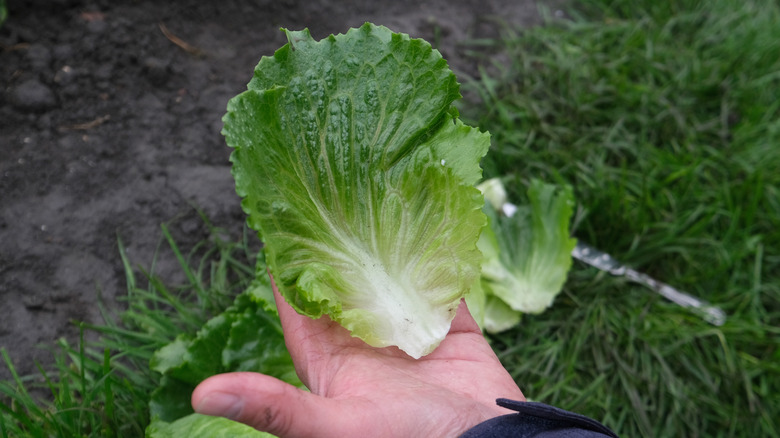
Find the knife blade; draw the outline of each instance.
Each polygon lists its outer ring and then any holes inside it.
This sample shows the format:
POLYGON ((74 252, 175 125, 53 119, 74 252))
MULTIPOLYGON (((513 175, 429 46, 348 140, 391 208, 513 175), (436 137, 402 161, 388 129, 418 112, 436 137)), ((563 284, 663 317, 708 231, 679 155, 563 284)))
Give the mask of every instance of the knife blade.
POLYGON ((696 313, 706 321, 716 326, 722 326, 726 320, 726 313, 718 307, 684 292, 680 291, 669 285, 628 267, 608 254, 582 242, 578 242, 572 252, 574 258, 598 269, 609 273, 615 276, 623 276, 632 281, 643 285, 673 302, 696 313))

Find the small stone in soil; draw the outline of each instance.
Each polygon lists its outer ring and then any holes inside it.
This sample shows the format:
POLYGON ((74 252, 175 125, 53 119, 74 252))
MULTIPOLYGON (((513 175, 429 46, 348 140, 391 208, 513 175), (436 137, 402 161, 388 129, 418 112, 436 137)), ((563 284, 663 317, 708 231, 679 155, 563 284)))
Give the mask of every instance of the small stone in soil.
POLYGON ((53 91, 46 85, 36 79, 28 79, 12 89, 10 99, 13 105, 19 110, 33 112, 41 112, 52 108, 57 105, 56 97, 53 91))
POLYGON ((25 307, 30 310, 39 310, 43 308, 45 304, 45 298, 40 295, 36 293, 28 293, 23 296, 22 302, 25 307))

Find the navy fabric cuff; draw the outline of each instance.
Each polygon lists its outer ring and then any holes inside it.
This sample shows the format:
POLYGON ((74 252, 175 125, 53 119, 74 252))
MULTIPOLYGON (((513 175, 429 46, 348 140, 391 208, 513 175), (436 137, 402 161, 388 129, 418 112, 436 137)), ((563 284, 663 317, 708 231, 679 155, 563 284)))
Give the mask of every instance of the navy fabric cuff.
POLYGON ((497 405, 516 411, 517 413, 493 418, 474 427, 462 435, 461 438, 531 437, 539 438, 602 438, 606 437, 619 438, 616 434, 604 425, 588 417, 538 402, 522 402, 506 399, 497 399, 497 405))

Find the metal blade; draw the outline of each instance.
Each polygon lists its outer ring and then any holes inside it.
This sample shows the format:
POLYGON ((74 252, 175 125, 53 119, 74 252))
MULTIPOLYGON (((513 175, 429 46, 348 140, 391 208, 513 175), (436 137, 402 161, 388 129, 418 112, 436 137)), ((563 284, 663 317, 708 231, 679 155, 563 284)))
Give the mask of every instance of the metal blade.
POLYGON ((578 242, 572 253, 573 257, 585 263, 616 276, 624 276, 630 280, 644 285, 673 302, 694 312, 713 325, 720 326, 725 323, 726 315, 719 307, 712 305, 705 301, 678 290, 645 274, 632 269, 621 263, 608 254, 584 243, 578 242))

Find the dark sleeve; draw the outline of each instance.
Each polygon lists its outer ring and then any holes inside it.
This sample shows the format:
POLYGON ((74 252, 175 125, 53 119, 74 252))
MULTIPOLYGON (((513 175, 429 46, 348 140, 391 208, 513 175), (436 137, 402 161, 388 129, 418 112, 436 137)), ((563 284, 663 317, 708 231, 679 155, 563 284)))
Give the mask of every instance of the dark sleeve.
POLYGON ((538 402, 521 402, 505 399, 497 399, 497 405, 516 411, 517 413, 497 417, 477 425, 463 434, 460 438, 497 438, 501 437, 568 438, 617 438, 617 435, 608 428, 597 421, 582 415, 574 413, 538 402))

